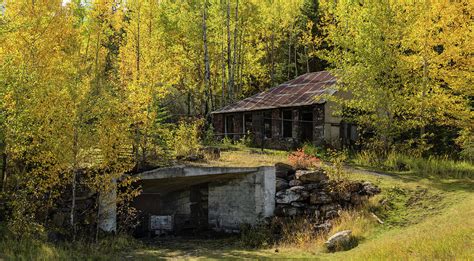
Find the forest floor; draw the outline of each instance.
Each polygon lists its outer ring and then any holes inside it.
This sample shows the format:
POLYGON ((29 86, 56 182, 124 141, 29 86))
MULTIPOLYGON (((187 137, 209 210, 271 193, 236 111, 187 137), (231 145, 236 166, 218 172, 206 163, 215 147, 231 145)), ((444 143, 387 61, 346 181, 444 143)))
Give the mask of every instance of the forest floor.
MULTIPOLYGON (((356 169, 348 167, 349 179, 370 181, 382 188, 382 193, 373 199, 377 201, 385 200, 388 204, 375 212, 385 224, 380 224, 372 219, 365 222, 364 230, 358 234, 359 245, 348 251, 329 253, 323 247, 321 240, 302 244, 269 245, 262 248, 254 249, 243 246, 239 236, 232 236, 221 238, 160 238, 142 241, 128 238, 120 238, 93 246, 63 245, 55 245, 48 243, 29 243, 15 244, 5 241, 0 241, 0 259, 45 260, 53 259, 102 260, 138 260, 175 259, 221 259, 308 258, 319 260, 354 260, 459 259, 467 260, 474 259, 474 174, 459 178, 441 178, 416 172, 385 172, 378 170, 356 169)), ((263 152, 251 149, 222 151, 221 160, 208 163, 217 166, 250 166, 269 165, 286 160, 287 152, 282 152, 267 150, 263 152)), ((361 221, 354 220, 341 225, 336 228, 357 230, 361 221)))

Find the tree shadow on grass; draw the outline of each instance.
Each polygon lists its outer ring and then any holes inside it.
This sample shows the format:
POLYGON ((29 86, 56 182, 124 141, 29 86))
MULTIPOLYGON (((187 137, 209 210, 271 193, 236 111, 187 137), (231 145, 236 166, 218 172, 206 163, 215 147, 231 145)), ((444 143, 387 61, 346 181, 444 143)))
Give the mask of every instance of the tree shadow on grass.
MULTIPOLYGON (((238 242, 238 238, 234 237, 227 237, 229 238, 213 239, 198 239, 176 238, 154 240, 146 243, 148 245, 143 249, 133 253, 133 257, 141 260, 174 259, 260 259, 269 259, 290 258, 292 257, 285 254, 282 255, 271 248, 253 249, 244 247, 238 242)), ((308 256, 313 260, 317 260, 317 256, 308 256)))
POLYGON ((428 185, 440 190, 448 192, 462 191, 467 192, 474 192, 474 173, 472 174, 472 178, 468 177, 440 177, 439 175, 429 174, 431 175, 411 171, 397 172, 377 170, 368 169, 367 167, 356 166, 356 168, 348 167, 347 171, 351 172, 370 175, 375 177, 386 178, 392 178, 405 183, 423 183, 427 181, 429 183, 428 185))
POLYGON ((468 192, 474 192, 474 179, 468 178, 452 178, 448 177, 448 178, 441 177, 434 175, 421 175, 417 173, 407 172, 401 173, 391 174, 391 177, 395 178, 406 183, 411 183, 416 182, 421 183, 427 181, 429 186, 433 187, 440 190, 448 192, 457 192, 461 191, 468 192))

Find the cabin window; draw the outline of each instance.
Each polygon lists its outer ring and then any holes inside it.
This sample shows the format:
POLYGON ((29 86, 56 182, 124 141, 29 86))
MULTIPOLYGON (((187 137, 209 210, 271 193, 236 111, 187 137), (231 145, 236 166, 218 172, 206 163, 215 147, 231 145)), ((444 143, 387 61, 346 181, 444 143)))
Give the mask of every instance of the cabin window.
POLYGON ((264 115, 264 132, 265 138, 271 138, 272 136, 272 125, 271 112, 265 112, 264 115))
POLYGON ((227 137, 231 137, 232 139, 234 132, 234 119, 233 115, 227 115, 225 119, 225 133, 227 137))
POLYGON ((244 114, 244 134, 247 134, 252 132, 252 114, 244 114))
POLYGON ((292 114, 292 110, 283 110, 282 113, 282 133, 284 138, 291 138, 292 136, 293 127, 292 114))

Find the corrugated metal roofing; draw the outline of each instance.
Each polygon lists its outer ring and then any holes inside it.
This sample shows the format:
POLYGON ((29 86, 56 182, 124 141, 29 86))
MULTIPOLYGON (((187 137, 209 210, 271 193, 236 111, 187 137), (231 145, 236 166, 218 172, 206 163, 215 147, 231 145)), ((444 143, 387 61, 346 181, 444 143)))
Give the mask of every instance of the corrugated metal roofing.
POLYGON ((318 101, 315 97, 325 94, 331 95, 335 93, 335 89, 330 87, 336 83, 336 78, 327 71, 321 71, 319 72, 307 73, 285 83, 232 104, 226 106, 218 110, 211 112, 215 114, 258 110, 285 107, 302 106, 325 102, 322 100, 318 101))

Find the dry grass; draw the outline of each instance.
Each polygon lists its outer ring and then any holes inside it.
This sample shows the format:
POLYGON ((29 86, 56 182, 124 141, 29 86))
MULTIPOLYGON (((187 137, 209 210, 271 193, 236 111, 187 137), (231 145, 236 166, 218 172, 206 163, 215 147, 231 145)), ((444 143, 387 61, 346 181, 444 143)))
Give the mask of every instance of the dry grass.
POLYGON ((282 224, 282 238, 277 244, 276 248, 304 251, 310 251, 327 252, 324 248, 324 242, 327 240, 328 236, 343 230, 352 230, 352 236, 358 241, 362 241, 372 233, 378 224, 373 217, 371 217, 366 209, 360 209, 358 210, 350 210, 342 211, 339 217, 331 222, 333 226, 329 233, 315 233, 315 224, 309 219, 303 217, 287 221, 282 224))

